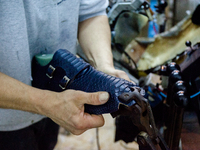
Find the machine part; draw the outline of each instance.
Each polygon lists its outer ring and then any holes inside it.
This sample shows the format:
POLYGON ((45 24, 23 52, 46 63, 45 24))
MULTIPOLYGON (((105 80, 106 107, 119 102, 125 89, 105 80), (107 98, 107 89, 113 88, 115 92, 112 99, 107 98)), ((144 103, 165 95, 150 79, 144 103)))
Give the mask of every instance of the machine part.
POLYGON ((137 138, 137 141, 139 145, 139 150, 169 150, 168 146, 164 140, 161 135, 157 130, 156 132, 158 136, 157 139, 158 142, 159 140, 159 145, 156 145, 154 141, 152 141, 152 140, 148 135, 147 133, 143 132, 140 133, 137 138))
POLYGON ((182 80, 182 78, 181 74, 179 70, 176 70, 172 71, 169 77, 167 92, 166 105, 166 112, 164 112, 165 117, 166 115, 165 124, 164 122, 166 130, 164 132, 164 137, 168 145, 169 143, 170 145, 170 138, 168 137, 172 137, 169 135, 173 135, 173 132, 171 128, 170 127, 172 123, 172 121, 176 121, 171 119, 173 118, 175 112, 174 111, 175 108, 172 106, 174 106, 173 97, 174 93, 174 89, 172 88, 177 81, 182 80))
POLYGON ((167 72, 167 66, 166 65, 162 65, 160 70, 161 80, 161 84, 163 89, 167 89, 168 85, 168 82, 169 78, 167 72))
POLYGON ((179 70, 180 72, 180 66, 174 62, 170 62, 172 63, 168 63, 167 66, 167 74, 169 75, 175 70, 179 70))
POLYGON ((185 45, 191 49, 192 51, 192 46, 191 48, 192 44, 191 41, 187 41, 186 40, 185 45))
POLYGON ((148 2, 144 0, 116 0, 116 2, 112 3, 112 7, 110 9, 108 13, 109 23, 112 25, 115 20, 119 15, 120 14, 124 11, 137 11, 143 9, 149 9, 149 5, 150 6, 148 2))
POLYGON ((188 54, 186 59, 180 64, 180 67, 182 71, 183 76, 186 82, 188 82, 192 80, 195 80, 200 74, 199 68, 198 70, 197 68, 199 67, 200 61, 200 43, 198 43, 193 46, 191 46, 191 42, 188 41, 186 44, 188 45, 189 49, 187 52, 187 54, 188 54))
POLYGON ((200 74, 198 69, 200 64, 199 60, 200 44, 198 43, 192 47, 192 43, 190 41, 186 41, 186 43, 185 43, 187 47, 186 51, 182 54, 186 56, 180 65, 179 64, 181 72, 176 70, 171 73, 167 90, 168 90, 167 97, 166 113, 165 114, 166 118, 165 123, 164 138, 168 145, 170 149, 178 150, 180 147, 179 148, 183 119, 184 109, 187 105, 187 110, 192 111, 194 111, 197 115, 199 121, 200 119, 200 115, 199 100, 199 96, 195 97, 193 97, 193 93, 195 95, 198 93, 199 89, 197 85, 196 84, 196 79, 198 79, 200 74))
POLYGON ((162 80, 161 84, 163 88, 163 89, 167 89, 168 88, 169 78, 170 74, 175 70, 180 70, 180 66, 174 62, 171 62, 166 65, 162 65, 160 71, 161 78, 162 80))
POLYGON ((141 87, 145 86, 149 86, 156 87, 156 85, 161 83, 161 79, 160 81, 161 77, 162 76, 153 73, 149 73, 146 77, 141 77, 139 81, 141 83, 139 84, 141 87))
POLYGON ((137 126, 134 125, 130 117, 131 116, 124 116, 120 115, 116 117, 115 122, 116 129, 115 136, 115 142, 122 140, 126 143, 132 142, 136 140, 135 139, 140 132, 140 131, 137 126))
POLYGON ((156 36, 154 43, 150 44, 142 55, 140 59, 137 64, 138 68, 139 71, 143 71, 155 68, 160 65, 162 65, 166 63, 167 62, 171 61, 175 58, 180 54, 185 51, 186 46, 184 45, 185 41, 189 39, 194 43, 195 43, 199 42, 200 28, 200 26, 198 26, 192 23, 191 18, 190 19, 188 15, 186 20, 185 21, 186 17, 181 23, 170 29, 170 30, 156 36))
MULTIPOLYGON (((123 99, 127 102, 132 99, 134 99, 136 103, 136 104, 129 107, 125 106, 126 105, 121 105, 121 109, 120 107, 117 114, 119 114, 122 116, 129 116, 132 121, 132 122, 138 129, 141 133, 146 133, 142 135, 140 133, 138 136, 138 142, 140 146, 141 149, 144 149, 141 147, 146 147, 146 145, 151 145, 150 147, 151 149, 149 150, 158 150, 162 148, 164 150, 168 150, 168 148, 165 142, 161 136, 158 133, 154 120, 153 114, 150 106, 147 100, 138 93, 140 93, 140 89, 136 87, 133 87, 132 93, 124 93, 118 97, 120 98, 118 99, 123 99), (141 142, 144 140, 146 142, 141 142)), ((115 116, 115 112, 111 115, 115 116)))
POLYGON ((192 96, 190 100, 189 106, 191 107, 190 109, 195 112, 198 118, 199 123, 200 125, 200 98, 199 96, 195 96, 199 91, 200 90, 199 86, 200 84, 196 82, 199 78, 200 74, 199 66, 200 62, 200 43, 198 43, 192 46, 190 42, 187 42, 188 47, 189 47, 186 54, 186 58, 184 60, 180 65, 180 67, 182 71, 182 75, 184 79, 185 82, 189 83, 189 88, 188 92, 190 96, 192 96))
POLYGON ((196 8, 194 12, 193 13, 192 18, 191 18, 193 23, 197 25, 200 25, 200 21, 199 17, 200 11, 200 3, 196 8))
POLYGON ((135 105, 136 107, 133 112, 134 113, 132 118, 133 124, 137 126, 140 130, 145 132, 140 132, 140 133, 137 138, 137 139, 139 146, 140 150, 143 150, 147 148, 147 146, 149 150, 167 150, 169 149, 167 145, 163 139, 158 132, 157 128, 156 128, 154 120, 152 111, 150 106, 147 102, 146 105, 147 103, 146 109, 143 113, 142 108, 141 106, 141 108, 136 105, 135 105), (138 115, 139 114, 141 115, 138 115), (141 117, 138 117, 139 116, 141 117))
POLYGON ((175 93, 173 93, 173 102, 170 106, 169 115, 170 118, 169 123, 166 127, 166 130, 164 131, 165 135, 164 138, 166 141, 170 149, 177 150, 179 150, 179 144, 181 137, 181 132, 183 121, 184 107, 187 106, 188 102, 188 97, 184 91, 179 91, 175 93))
POLYGON ((168 86, 167 90, 166 109, 165 117, 166 116, 165 122, 164 138, 166 141, 166 142, 170 149, 177 150, 179 149, 179 144, 181 133, 183 119, 184 107, 186 107, 188 103, 187 86, 185 82, 183 81, 182 80, 182 73, 179 71, 180 69, 180 68, 178 65, 172 64, 170 68, 168 69, 168 73, 171 72, 171 73, 169 76, 168 86), (179 70, 174 70, 174 69, 178 68, 179 70))
POLYGON ((165 98, 157 88, 158 87, 146 86, 144 87, 142 88, 144 88, 146 92, 145 91, 145 96, 144 96, 147 100, 148 98, 148 101, 151 107, 154 108, 162 102, 163 102, 163 101, 165 98))
POLYGON ((172 94, 174 91, 172 88, 175 83, 180 80, 182 80, 182 75, 180 71, 179 70, 175 70, 170 74, 169 79, 168 87, 167 90, 168 88, 167 95, 166 104, 169 106, 171 106, 172 102, 172 98, 173 94, 172 94))
POLYGON ((156 10, 156 12, 161 13, 165 13, 165 8, 166 8, 168 4, 166 0, 158 0, 158 5, 155 6, 156 10))
POLYGON ((121 44, 123 49, 123 51, 130 42, 139 35, 141 31, 147 23, 148 22, 148 18, 145 16, 144 15, 133 12, 121 12, 123 13, 119 14, 118 19, 117 18, 113 31, 114 29, 115 34, 113 38, 113 43, 117 44, 121 44))
POLYGON ((152 108, 156 107, 159 103, 163 101, 164 99, 163 95, 161 93, 161 88, 159 88, 160 83, 161 85, 161 81, 160 78, 162 77, 156 74, 151 73, 149 74, 145 77, 141 77, 139 81, 139 86, 143 88, 145 91, 145 96, 144 96, 148 101, 149 103, 152 108))
POLYGON ((157 14, 156 12, 155 16, 156 14, 156 20, 157 20, 156 22, 159 26, 159 33, 161 33, 165 31, 166 18, 165 13, 165 8, 166 8, 168 4, 166 0, 158 0, 158 5, 155 6, 157 14))
MULTIPOLYGON (((183 91, 186 93, 188 93, 187 88, 188 90, 188 85, 186 84, 187 83, 181 80, 178 80, 173 86, 172 88, 174 92, 183 91)), ((179 106, 179 105, 178 104, 178 106, 179 106)))

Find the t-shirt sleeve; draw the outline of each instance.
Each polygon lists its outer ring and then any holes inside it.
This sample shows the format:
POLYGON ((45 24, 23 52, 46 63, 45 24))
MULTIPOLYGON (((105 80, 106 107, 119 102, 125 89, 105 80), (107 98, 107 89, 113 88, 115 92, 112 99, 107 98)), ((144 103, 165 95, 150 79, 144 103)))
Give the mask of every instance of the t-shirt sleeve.
POLYGON ((107 15, 106 13, 106 9, 108 5, 108 0, 81 0, 80 6, 79 17, 79 22, 80 22, 92 17, 102 15, 107 15))

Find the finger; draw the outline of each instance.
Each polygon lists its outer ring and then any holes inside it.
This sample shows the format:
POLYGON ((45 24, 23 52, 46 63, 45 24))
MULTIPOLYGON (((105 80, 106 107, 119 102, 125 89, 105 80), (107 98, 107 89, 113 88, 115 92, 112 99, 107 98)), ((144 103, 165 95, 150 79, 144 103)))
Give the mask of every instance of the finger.
POLYGON ((128 76, 127 74, 123 73, 124 74, 120 74, 120 78, 122 78, 128 81, 131 81, 128 76))
POLYGON ((85 103, 88 104, 95 105, 99 105, 103 104, 107 102, 109 98, 109 94, 106 92, 96 92, 94 93, 87 93, 85 99, 86 100, 85 103))
POLYGON ((101 115, 93 115, 86 113, 85 112, 84 120, 88 120, 87 121, 83 121, 83 124, 82 125, 86 127, 88 129, 102 127, 103 126, 105 121, 104 120, 103 116, 101 115))
POLYGON ((117 77, 122 78, 128 81, 131 81, 127 74, 123 71, 119 70, 115 70, 117 71, 117 77))
POLYGON ((73 132, 72 130, 73 134, 78 134, 74 132, 79 132, 84 131, 89 129, 94 128, 100 127, 104 125, 104 119, 102 115, 97 115, 85 113, 83 113, 83 114, 78 117, 79 116, 77 116, 73 118, 72 117, 73 127, 74 131, 73 132))
POLYGON ((86 131, 88 130, 86 129, 84 130, 72 130, 71 133, 75 135, 80 135, 86 131))

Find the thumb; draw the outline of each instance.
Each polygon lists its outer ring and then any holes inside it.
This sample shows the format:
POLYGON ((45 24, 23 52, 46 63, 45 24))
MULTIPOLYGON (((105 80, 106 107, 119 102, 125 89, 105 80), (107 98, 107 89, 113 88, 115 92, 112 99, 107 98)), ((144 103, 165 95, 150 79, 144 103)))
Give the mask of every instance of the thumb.
POLYGON ((116 68, 115 73, 115 75, 116 77, 124 79, 130 82, 131 81, 127 74, 123 71, 121 70, 117 70, 116 68))
POLYGON ((107 102, 109 98, 109 96, 108 92, 96 92, 94 93, 87 93, 89 94, 87 98, 86 97, 86 102, 84 103, 94 105, 99 105, 103 104, 107 102))

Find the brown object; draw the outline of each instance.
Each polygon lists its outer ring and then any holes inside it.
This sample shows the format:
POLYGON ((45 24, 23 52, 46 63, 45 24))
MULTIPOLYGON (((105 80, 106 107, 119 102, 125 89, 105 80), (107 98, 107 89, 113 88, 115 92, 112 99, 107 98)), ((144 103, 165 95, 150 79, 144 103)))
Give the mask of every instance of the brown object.
POLYGON ((140 133, 139 133, 137 137, 137 141, 139 145, 139 149, 144 150, 144 149, 155 150, 169 150, 169 149, 162 137, 159 133, 156 127, 154 120, 153 113, 151 109, 150 105, 147 100, 140 93, 144 91, 141 88, 137 87, 132 87, 132 92, 126 93, 122 93, 118 98, 125 103, 127 103, 131 100, 134 99, 136 103, 137 104, 131 105, 133 106, 120 105, 118 111, 110 114, 114 117, 119 115, 124 116, 129 116, 132 121, 133 124, 138 128, 140 133))
POLYGON ((200 39, 199 34, 200 36, 200 26, 193 24, 190 18, 187 18, 181 22, 176 26, 174 27, 169 31, 159 35, 155 38, 155 42, 149 45, 148 46, 146 50, 141 57, 137 65, 138 65, 138 70, 145 70, 153 68, 159 65, 161 65, 175 57, 176 55, 181 53, 182 52, 186 49, 185 42, 189 40, 193 43, 197 43, 200 39))
MULTIPOLYGON (((127 51, 127 53, 136 64, 139 60, 141 56, 144 52, 147 46, 145 45, 138 44, 138 42, 134 40, 132 40, 127 46, 125 50, 126 53, 127 51)), ((131 62, 129 62, 129 60, 124 53, 123 55, 122 53, 122 58, 121 56, 122 61, 128 64, 134 68, 134 64, 131 64, 131 62)))

